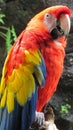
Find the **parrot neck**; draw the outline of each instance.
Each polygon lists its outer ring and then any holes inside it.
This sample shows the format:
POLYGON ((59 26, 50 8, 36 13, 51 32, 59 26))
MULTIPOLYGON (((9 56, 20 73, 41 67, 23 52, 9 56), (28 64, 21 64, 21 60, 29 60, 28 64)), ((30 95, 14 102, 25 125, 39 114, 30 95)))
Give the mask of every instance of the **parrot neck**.
POLYGON ((55 70, 56 72, 58 68, 60 68, 62 72, 64 62, 65 52, 66 42, 65 37, 61 37, 63 38, 60 38, 56 40, 51 40, 53 39, 47 40, 46 41, 40 49, 46 63, 47 70, 49 73, 49 67, 48 66, 52 67, 50 68, 54 67, 55 68, 54 64, 55 66, 56 64, 56 70, 55 70), (48 64, 51 62, 53 64, 48 64))

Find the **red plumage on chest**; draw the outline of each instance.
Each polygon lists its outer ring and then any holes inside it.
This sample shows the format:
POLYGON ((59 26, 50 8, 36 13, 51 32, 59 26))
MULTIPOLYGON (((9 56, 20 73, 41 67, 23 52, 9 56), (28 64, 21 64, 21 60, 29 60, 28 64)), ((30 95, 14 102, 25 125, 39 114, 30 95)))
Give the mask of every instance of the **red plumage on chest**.
MULTIPOLYGON (((37 107, 37 111, 42 111, 43 106, 44 108, 45 103, 47 103, 50 99, 54 93, 56 91, 59 80, 61 76, 63 70, 63 66, 65 54, 64 48, 62 46, 58 46, 54 45, 56 44, 55 42, 57 41, 49 41, 49 43, 46 48, 45 48, 42 50, 42 54, 44 58, 46 66, 47 74, 46 79, 46 83, 44 87, 43 88, 39 88, 38 91, 38 96, 37 107)), ((66 42, 64 38, 58 40, 61 41, 58 43, 62 42, 65 46, 66 43, 64 42, 66 42)))

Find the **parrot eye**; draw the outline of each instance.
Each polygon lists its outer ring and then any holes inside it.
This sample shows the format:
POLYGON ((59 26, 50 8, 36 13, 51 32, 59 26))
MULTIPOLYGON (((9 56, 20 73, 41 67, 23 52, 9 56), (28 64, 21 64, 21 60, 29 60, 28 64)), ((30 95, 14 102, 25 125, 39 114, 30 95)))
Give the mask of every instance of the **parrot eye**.
POLYGON ((49 13, 45 14, 45 18, 51 18, 51 14, 47 14, 49 13))

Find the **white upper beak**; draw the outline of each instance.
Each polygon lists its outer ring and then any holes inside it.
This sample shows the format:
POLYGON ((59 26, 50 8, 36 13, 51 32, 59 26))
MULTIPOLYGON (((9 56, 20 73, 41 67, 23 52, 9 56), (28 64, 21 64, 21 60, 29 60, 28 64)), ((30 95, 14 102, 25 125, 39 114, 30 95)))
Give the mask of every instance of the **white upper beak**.
POLYGON ((65 35, 67 35, 69 33, 71 24, 70 21, 69 15, 65 14, 61 14, 60 18, 59 19, 61 29, 63 30, 65 35))

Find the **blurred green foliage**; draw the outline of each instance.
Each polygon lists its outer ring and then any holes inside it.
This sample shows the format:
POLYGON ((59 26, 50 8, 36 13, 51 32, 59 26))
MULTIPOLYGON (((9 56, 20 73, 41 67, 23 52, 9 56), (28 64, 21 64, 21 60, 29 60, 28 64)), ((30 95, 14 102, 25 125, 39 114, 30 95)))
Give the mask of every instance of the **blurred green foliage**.
POLYGON ((60 113, 63 115, 68 114, 70 109, 71 109, 71 105, 69 104, 64 104, 66 105, 62 105, 61 108, 60 113))
MULTIPOLYGON (((4 24, 4 19, 5 15, 1 13, 0 14, 0 38, 1 36, 4 40, 5 39, 6 46, 7 52, 9 51, 11 47, 13 42, 15 41, 17 37, 14 26, 12 25, 11 29, 10 27, 5 27, 4 24), (5 31, 5 32, 4 33, 4 31, 5 31)), ((0 8, 0 10, 1 10, 1 9, 0 8)))
MULTIPOLYGON (((5 15, 1 13, 0 14, 0 37, 4 38, 5 39, 6 39, 6 35, 5 34, 2 30, 7 30, 7 29, 4 25, 4 19, 5 15)), ((1 12, 1 8, 0 10, 1 12)))
POLYGON ((14 26, 10 27, 12 28, 9 27, 7 32, 6 35, 6 43, 7 53, 9 51, 11 47, 13 42, 15 41, 17 37, 14 26))
POLYGON ((0 4, 1 3, 5 0, 0 0, 0 4))

